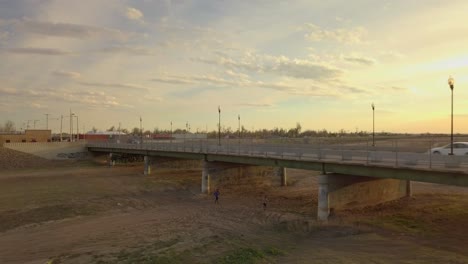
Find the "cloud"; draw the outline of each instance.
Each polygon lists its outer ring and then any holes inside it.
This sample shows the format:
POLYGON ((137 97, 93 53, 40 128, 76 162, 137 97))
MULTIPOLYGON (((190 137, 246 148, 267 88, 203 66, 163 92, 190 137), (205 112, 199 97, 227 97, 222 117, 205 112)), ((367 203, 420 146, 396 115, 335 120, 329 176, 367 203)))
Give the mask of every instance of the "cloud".
POLYGON ((127 89, 132 90, 146 91, 150 90, 149 88, 142 86, 133 84, 123 83, 110 83, 90 82, 86 82, 82 81, 77 83, 84 86, 98 87, 111 88, 127 89))
POLYGON ((125 32, 119 30, 101 27, 84 25, 67 23, 57 23, 37 21, 32 21, 26 20, 24 21, 17 21, 15 24, 16 29, 21 32, 31 33, 35 34, 59 37, 62 37, 80 39, 107 38, 121 40, 125 40, 133 34, 125 32))
POLYGON ((127 7, 126 12, 126 17, 131 20, 136 20, 141 21, 143 17, 143 13, 139 10, 135 8, 129 7, 127 7))
POLYGON ((402 93, 409 92, 410 90, 410 89, 406 87, 396 86, 378 86, 379 90, 378 93, 387 92, 402 93))
POLYGON ((192 80, 188 80, 182 77, 183 78, 175 77, 157 77, 152 79, 151 80, 151 81, 164 83, 173 84, 195 84, 198 83, 192 80))
POLYGON ((307 23, 303 29, 305 32, 306 30, 305 38, 309 40, 314 42, 325 41, 333 41, 346 44, 360 44, 365 43, 364 39, 367 34, 366 28, 361 27, 357 27, 349 29, 340 28, 332 30, 322 28, 312 23, 307 23))
POLYGON ((7 31, 0 31, 0 41, 4 41, 8 39, 10 35, 11 34, 7 31))
POLYGON ((62 55, 70 55, 73 53, 71 52, 58 49, 46 48, 12 48, 10 49, 6 49, 7 52, 15 54, 24 54, 28 55, 32 54, 39 55, 61 56, 62 55))
POLYGON ((114 47, 109 47, 97 50, 97 52, 110 53, 121 53, 130 55, 145 56, 154 56, 155 54, 156 53, 152 50, 147 48, 139 47, 119 46, 112 46, 114 47))
POLYGON ((285 76, 289 76, 297 78, 312 79, 320 80, 336 78, 342 74, 341 70, 328 66, 323 65, 305 60, 294 59, 290 59, 283 56, 276 59, 276 63, 271 68, 266 70, 278 73, 285 76))
POLYGON ((152 81, 174 84, 181 84, 203 86, 207 87, 211 86, 229 88, 238 88, 242 87, 247 88, 261 88, 270 89, 289 94, 295 95, 318 96, 331 96, 336 97, 340 96, 344 89, 353 93, 361 93, 365 91, 357 88, 349 87, 340 84, 332 87, 324 83, 324 88, 314 85, 291 85, 290 83, 278 82, 275 83, 258 81, 254 81, 250 79, 245 79, 231 80, 213 76, 207 76, 203 75, 199 76, 166 75, 161 77, 153 78, 152 81))
POLYGON ((363 65, 370 66, 375 64, 376 62, 374 59, 366 57, 354 56, 347 56, 343 57, 343 61, 344 60, 351 63, 363 65))
POLYGON ((15 95, 19 94, 18 90, 14 88, 4 87, 0 87, 0 95, 5 96, 11 95, 15 95))
POLYGON ((297 78, 321 80, 332 79, 338 78, 344 71, 331 66, 307 60, 289 58, 285 56, 278 56, 262 55, 251 52, 246 52, 238 58, 234 59, 224 54, 216 53, 217 57, 216 59, 199 58, 192 58, 192 60, 208 64, 220 65, 232 70, 262 73, 266 73, 297 78))
POLYGON ((116 97, 108 95, 105 93, 98 91, 72 91, 48 88, 30 90, 21 90, 14 88, 10 88, 0 87, 0 94, 2 97, 6 96, 15 97, 17 100, 34 102, 40 100, 42 105, 43 103, 48 101, 53 102, 65 102, 82 104, 91 107, 99 108, 120 107, 132 107, 119 103, 116 97))
POLYGON ((339 87, 341 91, 349 92, 353 94, 363 94, 368 93, 368 91, 363 89, 346 85, 343 85, 339 87))
POLYGON ((242 103, 237 105, 241 106, 256 107, 272 107, 275 105, 266 103, 265 104, 259 103, 242 103))
POLYGON ((57 70, 52 72, 52 74, 55 76, 65 78, 76 79, 81 77, 81 74, 77 72, 69 71, 57 70))

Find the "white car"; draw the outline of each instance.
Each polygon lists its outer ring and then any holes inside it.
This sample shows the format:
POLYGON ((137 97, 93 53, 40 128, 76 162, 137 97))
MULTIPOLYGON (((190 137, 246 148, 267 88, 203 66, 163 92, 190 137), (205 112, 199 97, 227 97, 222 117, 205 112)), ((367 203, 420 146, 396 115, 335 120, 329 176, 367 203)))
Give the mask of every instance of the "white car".
MULTIPOLYGON (((468 142, 454 142, 453 145, 453 155, 468 155, 468 142)), ((451 144, 446 145, 441 147, 433 148, 432 147, 431 152, 432 154, 441 155, 449 155, 451 151, 451 144)))

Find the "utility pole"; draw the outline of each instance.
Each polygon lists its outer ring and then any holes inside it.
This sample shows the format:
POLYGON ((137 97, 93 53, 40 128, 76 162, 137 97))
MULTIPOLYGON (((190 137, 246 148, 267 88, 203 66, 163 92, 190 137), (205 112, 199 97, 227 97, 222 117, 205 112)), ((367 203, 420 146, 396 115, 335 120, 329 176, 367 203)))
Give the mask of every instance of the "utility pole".
POLYGON ((46 117, 46 130, 48 130, 48 126, 49 114, 48 113, 43 115, 47 116, 46 117))
POLYGON ((36 122, 39 122, 41 120, 33 120, 34 122, 34 130, 36 127, 36 122))
POLYGON ((220 116, 221 110, 219 105, 218 107, 219 116, 218 131, 218 144, 220 147, 221 143, 221 137, 220 133, 221 129, 220 116))
POLYGON ((70 116, 69 114, 70 120, 70 142, 74 141, 73 140, 73 115, 74 115, 71 111, 71 107, 70 110, 70 116))
POLYGON ((373 134, 372 139, 373 137, 372 145, 374 148, 375 144, 375 106, 373 102, 372 104, 371 107, 372 105, 373 117, 373 134))
POLYGON ((63 138, 62 140, 63 131, 62 133, 63 123, 63 115, 61 115, 60 131, 60 142, 62 142, 63 138))
POLYGON ((76 123, 77 129, 76 127, 77 131, 77 141, 79 141, 79 129, 78 116, 76 116, 76 121, 77 119, 76 123))

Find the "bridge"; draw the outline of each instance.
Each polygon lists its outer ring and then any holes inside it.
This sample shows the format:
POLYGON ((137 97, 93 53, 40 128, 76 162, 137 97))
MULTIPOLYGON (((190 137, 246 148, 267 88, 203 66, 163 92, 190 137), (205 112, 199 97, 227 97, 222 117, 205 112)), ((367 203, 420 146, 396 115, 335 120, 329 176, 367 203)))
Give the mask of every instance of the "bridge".
POLYGON ((109 153, 109 160, 112 164, 112 155, 119 154, 128 154, 144 156, 145 163, 144 174, 151 174, 151 164, 161 158, 199 160, 203 161, 202 185, 201 189, 203 193, 210 193, 211 181, 220 171, 227 170, 235 165, 246 167, 251 166, 274 167, 273 176, 278 176, 282 185, 287 185, 287 177, 286 168, 291 168, 320 171, 319 182, 319 201, 318 220, 326 220, 331 210, 345 208, 359 200, 363 205, 374 204, 411 195, 411 181, 415 181, 468 187, 468 156, 447 156, 435 155, 429 152, 414 152, 402 151, 398 148, 390 147, 378 147, 347 144, 271 144, 240 141, 220 144, 214 140, 198 140, 185 142, 158 142, 138 144, 104 143, 92 143, 87 145, 88 150, 95 153, 109 153))

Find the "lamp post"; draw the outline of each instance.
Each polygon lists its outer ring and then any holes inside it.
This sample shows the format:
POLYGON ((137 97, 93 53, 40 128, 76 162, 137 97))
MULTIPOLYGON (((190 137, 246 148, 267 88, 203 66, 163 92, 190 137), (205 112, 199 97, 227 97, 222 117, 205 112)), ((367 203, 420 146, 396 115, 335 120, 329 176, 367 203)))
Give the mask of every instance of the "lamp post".
POLYGON ((142 123, 142 119, 140 115, 140 134, 141 140, 140 144, 143 144, 143 136, 142 123))
POLYGON ((70 142, 74 141, 73 140, 73 119, 74 113, 71 112, 71 108, 70 111, 70 116, 69 114, 70 121, 69 119, 70 123, 70 136, 69 134, 70 142))
POLYGON ((172 129, 172 124, 173 126, 172 120, 170 123, 171 127, 170 132, 171 140, 170 138, 170 143, 172 143, 173 134, 172 129))
POLYGON ((63 126, 63 115, 61 115, 60 131, 60 142, 62 142, 63 132, 62 130, 63 126))
POLYGON ((372 145, 374 148, 375 144, 375 106, 373 102, 371 106, 372 107, 373 115, 373 138, 372 145))
POLYGON ((240 143, 240 138, 241 134, 240 127, 240 115, 238 115, 238 131, 239 145, 240 143))
POLYGON ((76 127, 77 125, 76 131, 77 135, 76 133, 77 139, 76 141, 79 141, 79 126, 78 117, 76 114, 76 127))
POLYGON ((218 108, 219 117, 218 130, 218 143, 219 147, 221 144, 220 137, 221 139, 220 135, 220 131, 221 125, 220 120, 220 116, 221 110, 219 105, 218 108))
POLYGON ((448 83, 451 90, 451 151, 449 155, 453 155, 453 97, 454 83, 454 79, 451 75, 448 80, 448 83))

